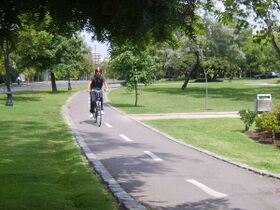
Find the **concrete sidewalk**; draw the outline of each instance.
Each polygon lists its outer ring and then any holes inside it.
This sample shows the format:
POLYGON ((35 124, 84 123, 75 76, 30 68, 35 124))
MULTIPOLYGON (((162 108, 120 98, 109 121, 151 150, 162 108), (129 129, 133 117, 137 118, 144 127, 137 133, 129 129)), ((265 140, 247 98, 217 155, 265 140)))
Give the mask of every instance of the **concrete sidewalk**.
POLYGON ((147 120, 166 119, 189 119, 212 118, 240 118, 240 117, 237 111, 235 112, 202 112, 182 113, 174 113, 154 114, 134 114, 128 115, 134 119, 139 120, 147 120))

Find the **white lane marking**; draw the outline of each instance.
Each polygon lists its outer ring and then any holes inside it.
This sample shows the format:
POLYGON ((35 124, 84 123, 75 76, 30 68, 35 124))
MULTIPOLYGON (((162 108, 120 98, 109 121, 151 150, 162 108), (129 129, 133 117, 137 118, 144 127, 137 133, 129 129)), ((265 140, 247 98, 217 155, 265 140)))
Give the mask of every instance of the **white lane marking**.
POLYGON ((199 188, 208 194, 216 198, 222 198, 227 196, 227 194, 224 194, 216 191, 197 181, 193 179, 186 179, 187 182, 191 183, 199 188))
POLYGON ((123 134, 118 135, 124 139, 124 140, 128 142, 132 142, 132 140, 128 138, 128 137, 123 134))
POLYGON ((157 162, 162 161, 163 161, 163 160, 151 152, 149 151, 144 151, 144 153, 151 157, 154 161, 159 161, 157 162))
POLYGON ((108 128, 112 128, 113 126, 108 123, 105 123, 105 124, 108 128))

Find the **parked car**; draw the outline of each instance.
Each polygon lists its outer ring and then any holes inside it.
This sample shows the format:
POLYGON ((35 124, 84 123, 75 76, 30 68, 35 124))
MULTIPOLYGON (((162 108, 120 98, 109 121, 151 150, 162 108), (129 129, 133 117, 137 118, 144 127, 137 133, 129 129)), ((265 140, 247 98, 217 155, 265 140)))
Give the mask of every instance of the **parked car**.
POLYGON ((264 79, 275 78, 279 78, 280 76, 280 74, 276 72, 265 72, 267 73, 258 74, 254 75, 254 78, 259 79, 264 79))

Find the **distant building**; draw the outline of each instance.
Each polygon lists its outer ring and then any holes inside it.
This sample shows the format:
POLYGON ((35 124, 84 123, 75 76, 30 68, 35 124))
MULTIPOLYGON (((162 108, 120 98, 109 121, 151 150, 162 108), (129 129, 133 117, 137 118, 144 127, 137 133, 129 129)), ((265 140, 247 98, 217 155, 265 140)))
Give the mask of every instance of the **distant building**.
POLYGON ((102 54, 98 52, 93 52, 92 54, 93 62, 96 64, 100 64, 103 58, 102 59, 102 54))

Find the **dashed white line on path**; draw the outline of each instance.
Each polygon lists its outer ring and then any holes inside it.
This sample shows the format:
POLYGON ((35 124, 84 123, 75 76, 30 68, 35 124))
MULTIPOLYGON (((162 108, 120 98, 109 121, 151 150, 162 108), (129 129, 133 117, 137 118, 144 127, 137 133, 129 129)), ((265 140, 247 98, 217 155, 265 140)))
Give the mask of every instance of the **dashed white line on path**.
POLYGON ((112 128, 113 126, 111 124, 107 123, 104 124, 109 128, 112 128))
POLYGON ((206 193, 216 198, 222 198, 227 196, 227 194, 224 194, 216 191, 197 181, 193 179, 186 179, 187 182, 191 183, 196 186, 202 190, 206 193))
POLYGON ((128 137, 123 134, 118 135, 124 139, 124 140, 128 142, 132 142, 132 140, 128 138, 128 137))
POLYGON ((144 153, 151 157, 153 160, 159 162, 160 161, 164 161, 162 159, 157 156, 153 153, 149 151, 144 151, 144 153))

